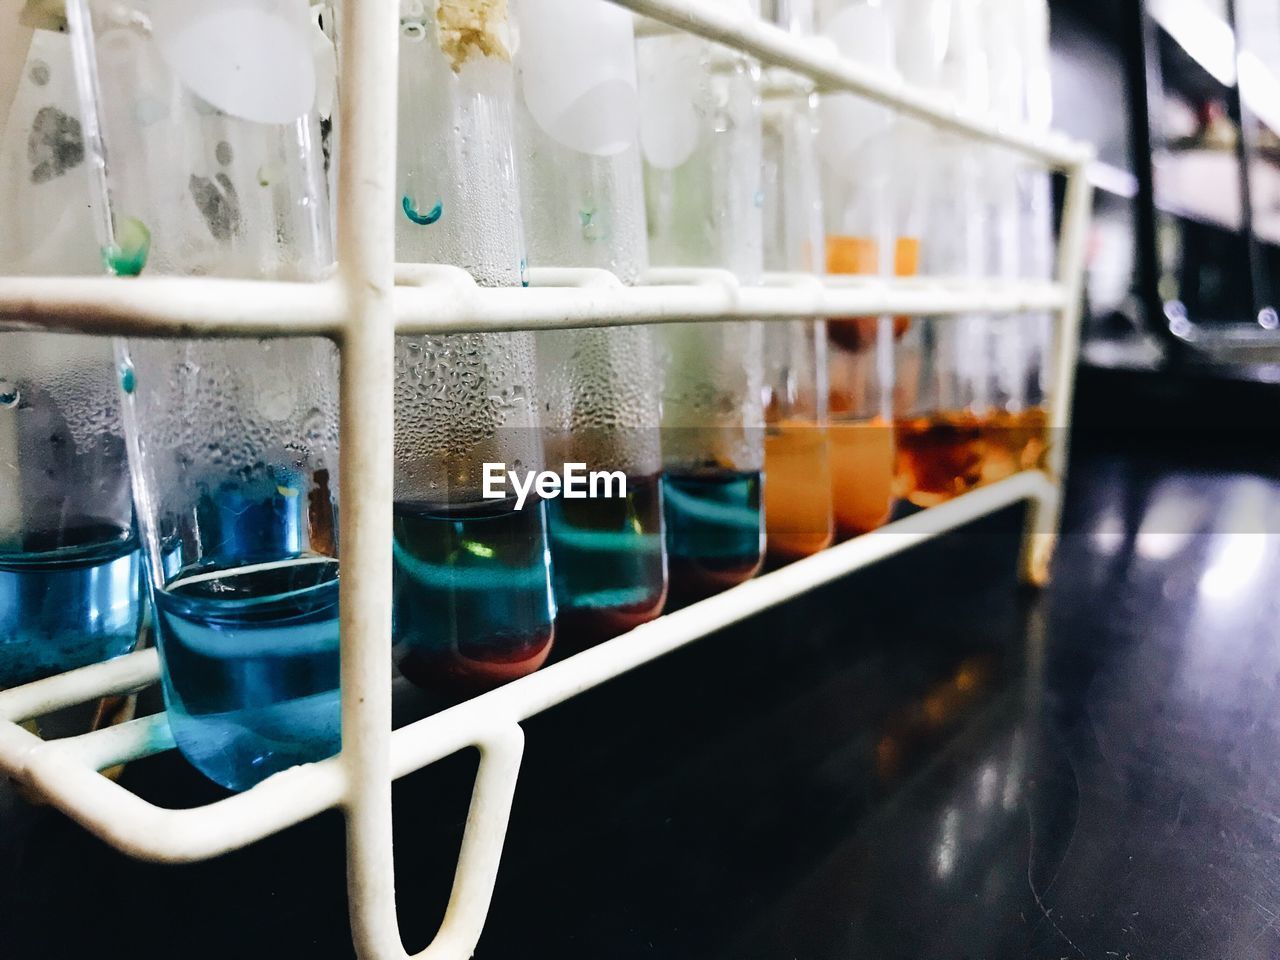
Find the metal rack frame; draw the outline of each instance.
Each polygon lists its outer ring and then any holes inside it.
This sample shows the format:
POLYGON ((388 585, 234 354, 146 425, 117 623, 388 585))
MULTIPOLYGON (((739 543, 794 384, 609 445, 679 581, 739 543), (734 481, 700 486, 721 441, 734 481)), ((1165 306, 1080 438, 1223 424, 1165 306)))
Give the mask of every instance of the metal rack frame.
POLYGON ((391 781, 468 746, 481 755, 448 910, 434 941, 417 957, 458 960, 472 955, 488 912, 522 756, 521 720, 721 628, 1011 504, 1030 502, 1022 563, 1026 580, 1044 583, 1060 516, 1091 193, 1086 170, 1092 151, 1058 136, 994 124, 838 56, 818 40, 796 37, 711 0, 616 0, 637 13, 733 48, 810 80, 819 91, 850 91, 946 130, 1011 149, 1068 175, 1056 283, 998 284, 974 280, 890 280, 772 274, 761 287, 741 288, 732 275, 716 270, 654 270, 642 286, 626 288, 604 270, 532 270, 532 289, 482 289, 457 268, 394 264, 394 234, 398 0, 361 0, 343 5, 337 269, 332 279, 312 284, 165 278, 0 278, 0 327, 168 337, 325 336, 341 351, 341 544, 345 574, 340 581, 342 750, 331 759, 286 770, 237 795, 197 809, 160 809, 96 771, 174 748, 164 713, 77 737, 45 742, 19 724, 50 711, 156 683, 159 665, 153 649, 0 692, 0 769, 118 849, 141 859, 176 863, 207 859, 251 843, 333 807, 346 814, 349 905, 354 944, 361 960, 406 960, 395 907, 391 807, 391 781), (1026 471, 730 590, 512 683, 393 732, 391 726, 392 446, 394 337, 398 333, 581 327, 680 321, 890 314, 940 316, 974 312, 1015 313, 1052 311, 1058 318, 1049 424, 1055 436, 1045 471, 1026 471))

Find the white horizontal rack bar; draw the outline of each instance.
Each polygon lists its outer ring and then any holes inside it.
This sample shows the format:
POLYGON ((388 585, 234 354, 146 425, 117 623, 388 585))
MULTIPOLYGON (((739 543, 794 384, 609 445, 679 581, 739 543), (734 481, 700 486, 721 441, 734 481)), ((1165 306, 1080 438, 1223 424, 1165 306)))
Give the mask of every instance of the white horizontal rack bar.
POLYGON ((336 805, 346 814, 349 903, 354 945, 361 960, 405 960, 395 907, 391 825, 391 781, 468 745, 480 748, 481 760, 452 893, 442 927, 422 958, 463 960, 474 951, 488 910, 522 752, 521 719, 741 619, 1013 503, 1030 502, 1022 568, 1029 581, 1044 582, 1060 515, 1091 198, 1087 169, 1094 151, 1057 134, 1001 124, 957 109, 953 102, 839 57, 829 43, 788 34, 714 0, 616 0, 637 14, 745 52, 771 68, 770 96, 802 95, 806 90, 853 93, 961 136, 1005 147, 1067 174, 1067 190, 1056 283, 997 284, 976 278, 894 280, 775 275, 749 288, 722 271, 656 270, 632 288, 603 271, 534 270, 530 289, 481 289, 461 270, 394 263, 398 0, 361 0, 340 5, 341 26, 337 265, 333 278, 313 284, 180 278, 0 278, 0 327, 164 337, 326 336, 341 350, 341 625, 342 751, 332 759, 287 770, 234 797, 192 811, 159 809, 95 771, 174 746, 163 714, 68 740, 44 742, 19 722, 54 708, 154 684, 159 666, 151 650, 0 693, 0 767, 108 842, 137 857, 172 862, 199 860, 235 849, 336 805), (391 504, 395 333, 557 328, 700 320, 897 314, 916 316, 1046 312, 1058 317, 1049 422, 1053 437, 1045 470, 1020 474, 701 602, 464 704, 393 732, 391 728, 391 504))
POLYGON ((682 31, 704 37, 749 54, 769 66, 784 68, 811 80, 818 92, 849 92, 878 103, 910 117, 966 137, 1004 146, 1052 167, 1070 169, 1092 160, 1095 148, 1061 134, 998 121, 971 112, 958 105, 956 99, 914 87, 898 77, 841 57, 833 44, 821 38, 798 36, 773 26, 749 14, 744 6, 700 0, 613 0, 619 5, 682 31))
MULTIPOLYGON (((880 315, 941 316, 976 313, 1027 313, 1060 311, 1069 295, 1060 285, 1045 282, 995 283, 959 279, 828 277, 798 274, 768 274, 760 286, 742 286, 731 273, 719 270, 652 271, 644 284, 627 287, 606 270, 532 269, 530 289, 478 287, 467 272, 446 266, 401 265, 393 297, 396 331, 403 334, 565 328, 677 322, 880 315)), ((345 328, 341 282, 333 280, 310 283, 171 278, 37 277, 0 279, 0 328, 86 331, 106 335, 167 337, 302 336, 340 337, 345 328)))

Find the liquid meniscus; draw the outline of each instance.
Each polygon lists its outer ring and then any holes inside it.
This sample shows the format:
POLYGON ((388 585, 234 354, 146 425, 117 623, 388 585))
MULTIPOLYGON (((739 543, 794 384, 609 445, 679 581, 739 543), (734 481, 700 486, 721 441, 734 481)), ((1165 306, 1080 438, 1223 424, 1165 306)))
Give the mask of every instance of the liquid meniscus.
POLYGON ((768 425, 765 438, 765 458, 767 482, 765 486, 766 525, 769 562, 773 565, 784 564, 817 553, 831 544, 833 537, 833 512, 828 430, 809 422, 783 422, 768 425))
POLYGON ((137 539, 129 528, 91 520, 67 525, 57 531, 37 532, 24 536, 11 553, 0 549, 0 690, 127 653, 136 645, 142 610, 142 567, 137 539))
POLYGON ((557 498, 547 504, 554 590, 557 604, 557 656, 561 656, 621 634, 659 615, 666 599, 667 571, 664 552, 661 481, 659 476, 629 476, 626 497, 574 499, 557 498))
POLYGON ((668 471, 664 476, 664 506, 670 577, 669 604, 672 608, 688 605, 752 578, 762 566, 765 544, 761 472, 713 468, 688 471, 668 471))
POLYGON ((855 421, 834 421, 830 426, 832 493, 837 535, 843 539, 858 536, 879 528, 889 520, 894 498, 895 438, 893 425, 881 418, 855 421))
POLYGON ((460 504, 400 502, 394 506, 394 575, 393 632, 400 669, 415 685, 452 701, 461 700, 536 670, 548 657, 554 633, 555 606, 552 594, 544 502, 528 502, 518 511, 513 499, 460 504))
POLYGON ((229 789, 242 790, 287 767, 334 755, 340 746, 338 562, 330 557, 307 555, 277 561, 226 568, 193 567, 180 573, 162 590, 155 591, 158 639, 164 666, 162 677, 171 730, 182 753, 204 774, 229 789))

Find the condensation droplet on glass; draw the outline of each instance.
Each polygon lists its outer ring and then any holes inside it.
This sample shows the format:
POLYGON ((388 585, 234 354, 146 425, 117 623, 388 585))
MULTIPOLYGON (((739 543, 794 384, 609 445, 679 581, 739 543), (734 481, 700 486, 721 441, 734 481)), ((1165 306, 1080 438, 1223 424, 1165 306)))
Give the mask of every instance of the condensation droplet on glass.
POLYGON ((20 391, 17 385, 8 381, 0 380, 0 408, 8 408, 15 407, 18 403, 20 399, 20 391))
POLYGON ((133 394, 136 388, 136 375, 132 363, 128 361, 121 364, 119 372, 121 388, 125 394, 133 394))
POLYGON ((303 424, 303 433, 306 440, 311 443, 316 443, 322 440, 325 434, 326 422, 323 412, 319 408, 313 407, 308 412, 303 424))

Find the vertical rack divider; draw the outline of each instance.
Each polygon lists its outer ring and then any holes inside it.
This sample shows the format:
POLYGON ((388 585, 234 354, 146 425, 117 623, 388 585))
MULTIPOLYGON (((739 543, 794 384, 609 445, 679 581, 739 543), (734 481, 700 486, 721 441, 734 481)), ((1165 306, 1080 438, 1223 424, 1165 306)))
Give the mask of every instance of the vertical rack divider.
POLYGON ((1020 574, 1024 582, 1039 587, 1048 583, 1053 553, 1060 530, 1063 506, 1063 494, 1068 466, 1071 420, 1082 317, 1086 250, 1093 200, 1093 187, 1088 174, 1088 161, 1078 160, 1066 168, 1067 185, 1055 278, 1067 294, 1058 312, 1053 341, 1053 364, 1050 379, 1047 461, 1044 468, 1053 485, 1053 498, 1034 500, 1029 506, 1020 557, 1020 574))
POLYGON ((340 579, 342 768, 344 773, 349 907, 354 945, 361 958, 402 956, 395 904, 391 806, 391 564, 393 475, 394 287, 394 200, 399 40, 397 0, 348 0, 340 5, 340 95, 337 248, 339 288, 344 299, 345 317, 340 336, 340 549, 346 569, 359 572, 340 579))

